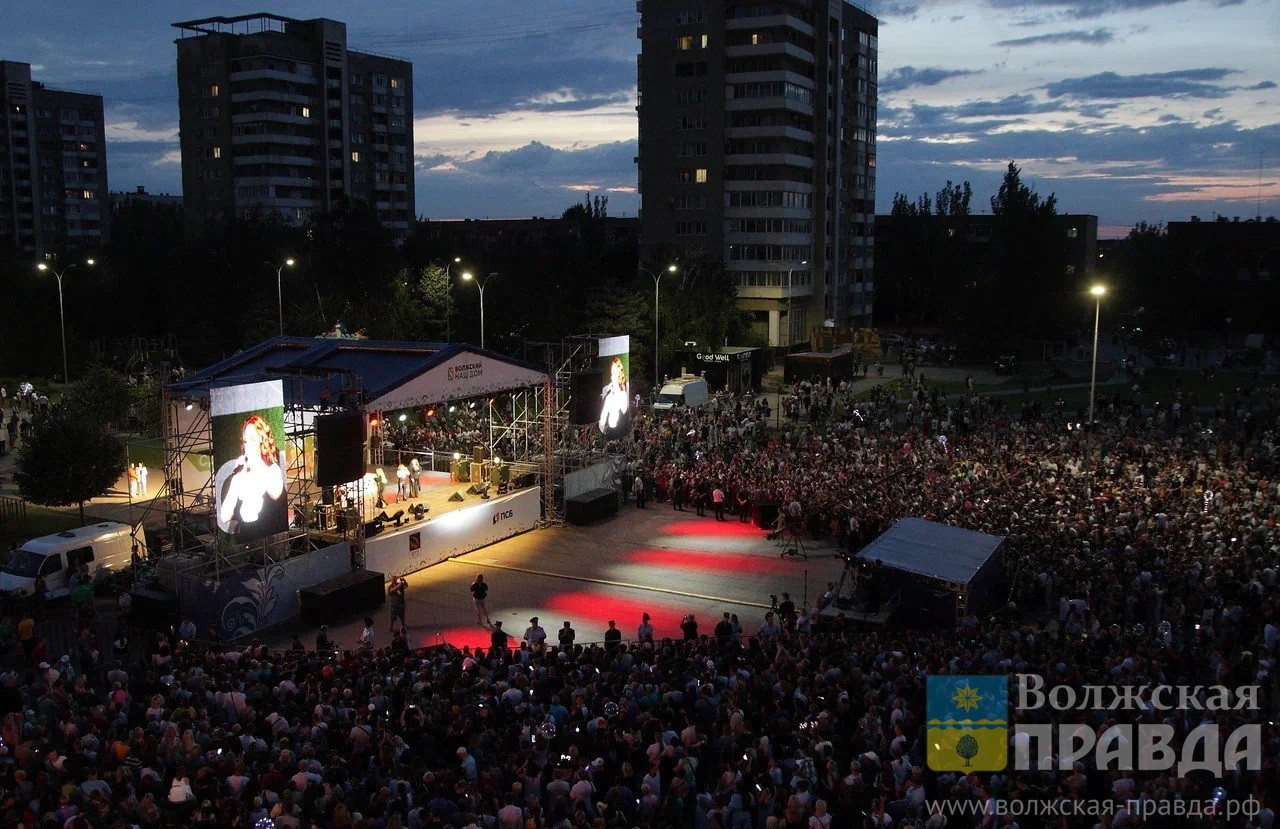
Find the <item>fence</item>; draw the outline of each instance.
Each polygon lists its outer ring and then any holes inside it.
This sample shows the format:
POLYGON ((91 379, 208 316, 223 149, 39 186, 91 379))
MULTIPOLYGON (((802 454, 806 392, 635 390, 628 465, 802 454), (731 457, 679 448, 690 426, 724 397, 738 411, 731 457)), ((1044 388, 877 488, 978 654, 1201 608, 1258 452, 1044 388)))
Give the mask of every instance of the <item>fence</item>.
POLYGON ((25 530, 27 526, 27 518, 26 503, 23 499, 5 496, 0 496, 0 526, 21 530, 25 530))

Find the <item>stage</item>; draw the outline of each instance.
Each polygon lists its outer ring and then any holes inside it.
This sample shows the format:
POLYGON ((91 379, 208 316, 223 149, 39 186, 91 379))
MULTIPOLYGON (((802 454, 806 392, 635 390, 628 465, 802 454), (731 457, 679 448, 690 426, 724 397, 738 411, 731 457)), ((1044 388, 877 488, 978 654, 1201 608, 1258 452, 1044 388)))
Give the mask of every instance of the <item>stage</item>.
POLYGON ((366 515, 384 514, 389 518, 399 517, 399 524, 383 520, 380 531, 371 534, 366 528, 365 555, 366 569, 383 573, 387 576, 407 575, 454 556, 469 552, 532 529, 541 518, 541 492, 536 485, 498 495, 492 487, 488 498, 468 492, 471 484, 453 482, 446 472, 422 472, 419 497, 398 499, 396 483, 391 483, 384 494, 387 503, 384 509, 376 509, 376 489, 371 482, 365 485, 366 515), (413 509, 420 505, 428 509, 422 521, 413 519, 413 509))
MULTIPOLYGON (((602 641, 608 619, 616 620, 625 640, 634 639, 642 612, 650 613, 657 637, 681 637, 680 623, 685 614, 695 613, 701 634, 711 635, 723 612, 737 613, 745 636, 754 635, 770 606, 770 595, 789 591, 797 607, 818 602, 829 583, 838 581, 844 566, 831 539, 805 543, 810 559, 781 558, 776 543, 764 539, 765 532, 730 515, 726 522, 671 510, 670 504, 653 504, 641 511, 631 503, 622 506, 618 516, 587 527, 563 526, 512 537, 408 575, 407 622, 413 647, 442 644, 489 646, 491 630, 476 623, 468 587, 479 572, 490 582, 489 612, 517 642, 533 616, 538 616, 552 643, 564 621, 570 621, 579 644, 602 641)), ((310 647, 316 631, 298 621, 270 631, 266 640, 273 647, 286 647, 296 631, 310 647)), ((330 635, 343 647, 354 647, 362 626, 359 616, 329 626, 330 635)), ((378 646, 388 643, 389 611, 385 606, 374 613, 378 646)))

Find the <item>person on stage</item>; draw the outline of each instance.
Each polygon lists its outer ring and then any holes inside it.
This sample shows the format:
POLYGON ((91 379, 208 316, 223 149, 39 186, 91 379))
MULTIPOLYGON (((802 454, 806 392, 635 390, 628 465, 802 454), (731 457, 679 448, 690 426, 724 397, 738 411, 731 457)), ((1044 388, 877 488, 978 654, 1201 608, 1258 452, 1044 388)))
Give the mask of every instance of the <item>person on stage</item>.
POLYGON ((609 432, 618 428, 628 411, 630 403, 628 396, 627 381, 621 357, 614 357, 610 364, 610 381, 602 390, 601 395, 603 399, 598 425, 601 432, 609 432))
POLYGON ((285 495, 285 474, 279 458, 276 443, 269 424, 261 415, 255 414, 245 419, 242 435, 242 454, 223 465, 232 467, 223 483, 218 518, 219 524, 239 542, 253 541, 287 529, 287 505, 285 495))

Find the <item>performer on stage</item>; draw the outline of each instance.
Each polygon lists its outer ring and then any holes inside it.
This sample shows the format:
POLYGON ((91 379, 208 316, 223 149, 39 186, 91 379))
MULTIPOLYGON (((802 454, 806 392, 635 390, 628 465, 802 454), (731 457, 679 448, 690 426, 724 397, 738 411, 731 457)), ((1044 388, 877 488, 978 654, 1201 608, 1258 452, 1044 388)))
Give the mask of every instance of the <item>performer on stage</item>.
POLYGON ((614 357, 610 364, 610 381, 602 390, 603 402, 599 419, 599 428, 601 432, 607 432, 617 428, 627 413, 630 405, 624 368, 621 357, 614 357))
POLYGON ((287 506, 284 494, 285 474, 279 460, 277 446, 269 424, 261 415, 255 414, 245 419, 242 436, 242 454, 223 465, 232 467, 223 484, 218 520, 220 525, 239 542, 253 541, 287 529, 287 506))

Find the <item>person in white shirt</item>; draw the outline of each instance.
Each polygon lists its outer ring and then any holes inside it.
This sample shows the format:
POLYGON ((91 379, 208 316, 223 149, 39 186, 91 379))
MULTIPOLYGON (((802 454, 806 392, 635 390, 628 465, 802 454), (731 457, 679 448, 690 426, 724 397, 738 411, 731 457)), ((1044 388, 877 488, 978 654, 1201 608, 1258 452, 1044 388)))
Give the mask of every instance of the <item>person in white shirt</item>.
POLYGON ((536 652, 543 649, 547 634, 544 629, 540 626, 538 617, 535 616, 530 619, 530 625, 526 630, 523 637, 524 641, 528 643, 530 649, 536 652))

